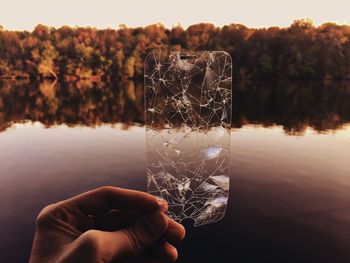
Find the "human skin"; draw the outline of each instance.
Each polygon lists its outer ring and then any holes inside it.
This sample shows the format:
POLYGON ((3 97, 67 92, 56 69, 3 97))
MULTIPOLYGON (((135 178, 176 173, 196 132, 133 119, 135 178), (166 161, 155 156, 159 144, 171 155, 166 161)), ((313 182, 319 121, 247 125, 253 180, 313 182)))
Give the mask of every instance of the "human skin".
POLYGON ((143 192, 107 186, 87 192, 66 200, 45 207, 38 216, 36 230, 30 259, 30 263, 47 262, 60 263, 83 262, 90 262, 105 263, 109 262, 122 263, 126 262, 139 263, 153 263, 172 262, 176 261, 178 254, 176 249, 171 243, 177 242, 183 239, 185 235, 185 228, 166 216, 167 203, 163 200, 143 192))

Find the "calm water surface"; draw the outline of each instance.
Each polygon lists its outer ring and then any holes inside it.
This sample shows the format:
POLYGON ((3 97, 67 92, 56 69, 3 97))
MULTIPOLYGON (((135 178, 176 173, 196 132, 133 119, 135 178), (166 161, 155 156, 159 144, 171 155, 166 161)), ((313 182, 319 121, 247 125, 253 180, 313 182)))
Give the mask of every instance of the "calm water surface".
MULTIPOLYGON (((257 91, 250 89, 241 94, 231 135, 231 159, 230 198, 225 218, 217 223, 197 228, 189 228, 187 237, 179 248, 181 256, 179 262, 350 262, 350 127, 347 123, 350 101, 344 103, 344 94, 350 94, 347 89, 329 91, 323 87, 318 95, 326 106, 302 104, 307 98, 299 92, 289 89, 289 96, 281 94, 274 98, 281 91, 272 88, 266 96, 267 88, 257 91), (284 96, 296 105, 295 113, 285 109, 281 100, 284 96), (321 112, 314 112, 316 106, 321 112), (265 103, 270 107, 261 107, 265 103), (311 111, 304 111, 309 106, 311 111)), ((2 131, 0 135, 0 246, 1 262, 26 262, 30 253, 36 215, 46 205, 102 185, 112 185, 141 190, 146 190, 145 157, 145 132, 141 121, 137 124, 134 116, 143 111, 131 105, 132 100, 125 100, 130 110, 119 117, 134 120, 121 123, 116 119, 108 119, 108 108, 105 112, 99 108, 102 98, 95 94, 90 106, 92 110, 81 117, 79 112, 72 110, 79 101, 72 99, 72 104, 58 100, 56 112, 51 119, 39 114, 37 102, 27 95, 21 101, 27 102, 26 106, 19 105, 20 94, 1 97, 4 88, 0 89, 0 97, 2 101, 2 131), (5 98, 13 100, 17 108, 5 103, 5 98), (72 105, 68 113, 63 113, 69 109, 63 105, 72 105)), ((58 89, 50 99, 60 98, 58 89)), ((309 94, 318 88, 305 88, 309 94)), ((45 109, 45 100, 41 105, 45 109)), ((50 110, 40 110, 44 113, 50 110)))

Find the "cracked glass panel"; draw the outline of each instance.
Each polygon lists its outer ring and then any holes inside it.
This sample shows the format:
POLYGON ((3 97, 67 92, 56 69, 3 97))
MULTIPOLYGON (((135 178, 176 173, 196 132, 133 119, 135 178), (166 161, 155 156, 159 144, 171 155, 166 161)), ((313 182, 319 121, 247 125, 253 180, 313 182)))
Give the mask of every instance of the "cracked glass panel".
POLYGON ((172 52, 165 54, 153 52, 147 55, 145 62, 145 108, 147 165, 147 184, 148 192, 167 200, 169 204, 169 216, 179 222, 189 219, 193 220, 195 226, 212 223, 221 220, 225 213, 229 192, 230 135, 231 121, 231 91, 232 71, 231 58, 226 52, 218 51, 204 51, 196 53, 188 53, 172 52))

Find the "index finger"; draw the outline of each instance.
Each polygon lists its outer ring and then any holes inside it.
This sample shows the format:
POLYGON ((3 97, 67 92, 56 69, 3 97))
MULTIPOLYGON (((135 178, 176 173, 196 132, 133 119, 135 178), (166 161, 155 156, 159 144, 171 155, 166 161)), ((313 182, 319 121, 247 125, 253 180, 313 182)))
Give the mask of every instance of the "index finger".
POLYGON ((76 207, 84 213, 88 215, 93 215, 103 213, 108 211, 112 209, 131 210, 135 210, 139 211, 144 212, 155 210, 166 210, 164 206, 164 200, 161 201, 160 199, 154 196, 144 192, 133 190, 125 189, 109 186, 105 186, 97 189, 86 192, 62 202, 61 204, 70 207, 76 207))

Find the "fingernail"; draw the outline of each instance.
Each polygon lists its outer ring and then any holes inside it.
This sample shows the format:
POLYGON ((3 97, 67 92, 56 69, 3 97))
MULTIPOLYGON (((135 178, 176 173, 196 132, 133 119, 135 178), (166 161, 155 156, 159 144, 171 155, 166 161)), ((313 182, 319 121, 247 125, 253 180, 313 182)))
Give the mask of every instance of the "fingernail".
POLYGON ((168 209, 168 205, 167 201, 162 198, 158 197, 156 197, 156 199, 158 203, 158 204, 163 212, 166 212, 168 209))

